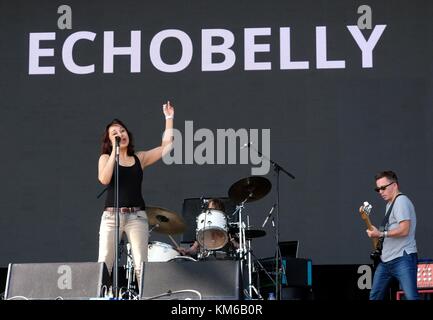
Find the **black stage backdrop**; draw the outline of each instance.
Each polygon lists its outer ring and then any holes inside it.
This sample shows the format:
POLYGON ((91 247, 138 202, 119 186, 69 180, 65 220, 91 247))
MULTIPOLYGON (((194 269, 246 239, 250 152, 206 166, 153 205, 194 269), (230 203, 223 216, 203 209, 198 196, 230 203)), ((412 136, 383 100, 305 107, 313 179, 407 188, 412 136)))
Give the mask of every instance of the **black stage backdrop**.
MULTIPOLYGON (((0 121, 1 134, 0 181, 0 263, 21 262, 97 261, 98 233, 103 200, 95 198, 102 188, 97 179, 97 165, 101 135, 106 124, 116 117, 124 121, 135 136, 137 149, 148 149, 159 145, 164 124, 161 106, 168 98, 176 106, 175 126, 184 134, 186 121, 193 121, 195 130, 208 127, 214 134, 217 129, 270 129, 270 157, 296 176, 295 181, 284 174, 280 175, 280 240, 300 240, 300 256, 311 258, 315 264, 369 263, 370 242, 358 212, 359 206, 366 200, 374 205, 373 221, 379 223, 384 212, 384 204, 374 191, 374 173, 389 168, 399 173, 402 189, 414 202, 418 218, 417 239, 421 257, 433 257, 433 218, 431 213, 433 184, 432 31, 433 3, 429 1, 247 1, 2 1, 0 5, 0 82, 1 98, 0 121), (367 51, 363 65, 362 52, 347 26, 356 26, 361 15, 357 8, 366 4, 371 7, 372 29, 361 30, 365 40, 374 32, 379 36, 369 61, 367 51), (114 70, 104 69, 104 31, 108 39, 112 31, 115 47, 131 47, 131 31, 141 40, 132 73, 130 56, 114 56, 114 70), (206 71, 206 56, 210 47, 201 38, 209 30, 221 29, 226 38, 214 37, 212 45, 227 44, 227 55, 212 54, 212 64, 225 67, 220 71, 206 71), (57 9, 64 3, 71 8, 71 29, 58 29, 65 13, 57 9), (151 43, 165 33, 167 37, 152 58, 151 43), (82 75, 72 72, 65 66, 72 61, 78 66, 89 66, 82 75), (78 40, 70 53, 65 41, 82 35, 93 38, 78 40), (155 65, 159 55, 164 68, 178 67, 178 71, 159 70, 155 65), (304 61, 295 70, 289 61, 304 61), (289 38, 291 59, 286 50, 289 38)), ((234 182, 251 175, 252 164, 166 164, 161 161, 144 171, 143 193, 147 204, 162 206, 181 213, 183 200, 204 195, 225 197, 234 182)), ((260 226, 276 199, 276 178, 272 170, 265 176, 274 184, 271 192, 261 200, 247 204, 246 210, 253 225, 260 226)), ((254 254, 260 258, 274 255, 275 239, 272 224, 265 226, 267 236, 253 240, 254 254)), ((150 239, 171 243, 166 236, 153 233, 150 239)))

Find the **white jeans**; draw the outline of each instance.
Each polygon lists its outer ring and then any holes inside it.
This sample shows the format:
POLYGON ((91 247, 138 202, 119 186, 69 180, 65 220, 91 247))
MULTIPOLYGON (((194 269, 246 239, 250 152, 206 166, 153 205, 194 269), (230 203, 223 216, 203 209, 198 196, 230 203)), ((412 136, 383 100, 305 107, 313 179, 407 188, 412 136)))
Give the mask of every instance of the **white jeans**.
MULTIPOLYGON (((130 243, 137 280, 140 284, 141 270, 141 263, 148 261, 148 238, 149 236, 148 221, 147 215, 145 211, 139 211, 132 213, 120 213, 119 228, 119 242, 121 238, 124 231, 125 232, 130 243)), ((115 212, 104 211, 102 215, 99 234, 99 253, 98 262, 104 262, 107 266, 108 270, 111 275, 115 257, 114 247, 115 237, 115 212)))

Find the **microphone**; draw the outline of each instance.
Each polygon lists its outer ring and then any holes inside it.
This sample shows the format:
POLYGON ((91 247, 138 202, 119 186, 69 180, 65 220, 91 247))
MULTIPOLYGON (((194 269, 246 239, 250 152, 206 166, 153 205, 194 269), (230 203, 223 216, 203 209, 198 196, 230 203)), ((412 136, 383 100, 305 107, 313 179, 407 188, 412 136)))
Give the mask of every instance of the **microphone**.
POLYGON ((250 148, 248 147, 254 143, 251 141, 250 141, 246 143, 240 148, 241 150, 247 147, 250 148))
POLYGON ((262 228, 264 228, 268 220, 271 216, 274 209, 276 205, 277 204, 274 204, 271 209, 264 222, 262 226, 262 228))
POLYGON ((119 136, 115 136, 115 140, 117 144, 119 144, 121 139, 119 136))

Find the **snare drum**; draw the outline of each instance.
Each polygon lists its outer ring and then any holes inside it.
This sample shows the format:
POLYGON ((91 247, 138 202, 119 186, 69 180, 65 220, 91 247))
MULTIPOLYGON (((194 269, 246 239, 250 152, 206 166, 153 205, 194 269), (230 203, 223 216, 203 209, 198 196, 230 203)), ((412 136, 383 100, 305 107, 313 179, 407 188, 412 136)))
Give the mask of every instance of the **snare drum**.
POLYGON ((219 249, 225 246, 228 241, 228 231, 227 218, 223 211, 212 209, 208 209, 200 214, 197 218, 197 225, 196 234, 197 240, 202 247, 206 249, 214 250, 219 249))
POLYGON ((148 245, 148 261, 151 262, 166 262, 178 256, 180 256, 180 253, 172 246, 168 244, 156 241, 151 241, 148 245))

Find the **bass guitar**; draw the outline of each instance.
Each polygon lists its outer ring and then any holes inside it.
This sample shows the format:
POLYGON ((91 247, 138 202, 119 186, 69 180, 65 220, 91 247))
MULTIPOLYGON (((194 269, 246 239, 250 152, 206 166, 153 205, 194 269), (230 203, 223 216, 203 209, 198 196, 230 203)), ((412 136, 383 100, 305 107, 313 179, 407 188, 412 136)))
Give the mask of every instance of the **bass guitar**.
MULTIPOLYGON (((373 264, 375 268, 378 264, 379 264, 382 251, 383 243, 384 238, 371 238, 373 247, 373 251, 371 252, 370 257, 373 261, 373 264)), ((372 209, 372 205, 367 202, 364 202, 362 206, 359 208, 359 212, 361 215, 362 220, 364 220, 368 230, 373 230, 373 226, 371 222, 370 217, 372 209)))

